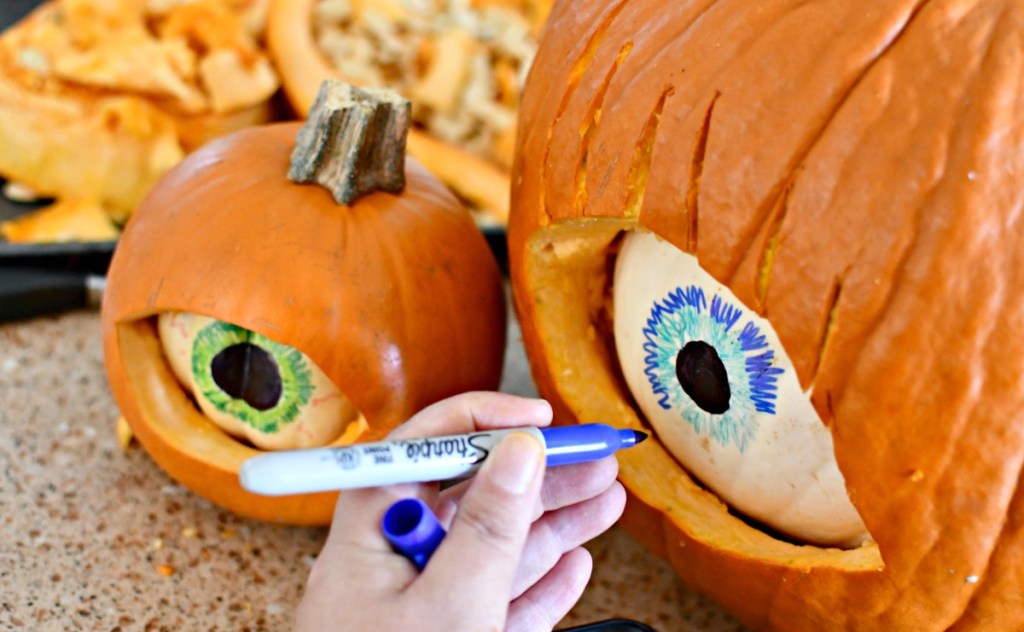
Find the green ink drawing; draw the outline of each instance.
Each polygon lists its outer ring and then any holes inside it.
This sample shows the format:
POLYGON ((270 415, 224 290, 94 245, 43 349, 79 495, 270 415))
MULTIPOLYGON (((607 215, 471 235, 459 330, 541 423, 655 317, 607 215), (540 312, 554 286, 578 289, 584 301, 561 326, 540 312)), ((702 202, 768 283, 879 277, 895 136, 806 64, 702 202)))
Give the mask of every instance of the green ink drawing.
POLYGON ((278 432, 297 418, 302 408, 309 403, 313 392, 312 373, 308 360, 296 349, 276 342, 258 333, 227 323, 216 321, 203 328, 197 335, 192 348, 191 363, 194 382, 205 398, 218 410, 266 434, 278 432), (260 360, 260 370, 240 364, 260 360), (225 374, 231 377, 231 384, 226 388, 225 374), (244 352, 233 353, 243 348, 244 352))

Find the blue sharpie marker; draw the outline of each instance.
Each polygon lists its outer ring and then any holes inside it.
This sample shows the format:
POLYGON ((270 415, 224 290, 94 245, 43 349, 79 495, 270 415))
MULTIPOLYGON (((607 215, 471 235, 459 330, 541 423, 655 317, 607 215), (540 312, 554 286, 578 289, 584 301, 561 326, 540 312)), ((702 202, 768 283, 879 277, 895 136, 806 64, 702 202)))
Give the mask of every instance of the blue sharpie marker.
POLYGON ((596 460, 633 446, 647 438, 647 434, 630 429, 617 429, 601 423, 540 428, 528 427, 395 441, 266 453, 249 459, 242 464, 239 475, 242 488, 257 494, 275 496, 381 486, 402 483, 442 481, 466 477, 476 471, 497 443, 510 432, 528 432, 544 444, 547 466, 557 466, 596 460))

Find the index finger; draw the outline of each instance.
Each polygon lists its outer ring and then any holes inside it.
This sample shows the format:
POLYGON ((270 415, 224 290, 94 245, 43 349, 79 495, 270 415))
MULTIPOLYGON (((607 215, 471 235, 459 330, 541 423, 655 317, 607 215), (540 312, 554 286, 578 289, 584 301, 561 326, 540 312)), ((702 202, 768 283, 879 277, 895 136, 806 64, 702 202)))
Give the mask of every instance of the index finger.
MULTIPOLYGON (((552 418, 551 404, 543 400, 527 398, 501 393, 480 391, 453 396, 425 408, 389 434, 387 440, 392 441, 420 437, 468 433, 477 430, 550 425, 552 418)), ((389 551, 390 547, 380 530, 380 520, 389 506, 401 498, 415 496, 434 506, 437 501, 437 484, 404 484, 391 486, 342 491, 337 502, 328 540, 331 546, 350 545, 377 551, 389 551)))
POLYGON ((388 439, 393 440, 417 437, 468 433, 477 430, 529 426, 546 427, 552 423, 552 409, 548 402, 541 399, 527 398, 504 393, 477 391, 453 396, 425 408, 390 433, 388 439))

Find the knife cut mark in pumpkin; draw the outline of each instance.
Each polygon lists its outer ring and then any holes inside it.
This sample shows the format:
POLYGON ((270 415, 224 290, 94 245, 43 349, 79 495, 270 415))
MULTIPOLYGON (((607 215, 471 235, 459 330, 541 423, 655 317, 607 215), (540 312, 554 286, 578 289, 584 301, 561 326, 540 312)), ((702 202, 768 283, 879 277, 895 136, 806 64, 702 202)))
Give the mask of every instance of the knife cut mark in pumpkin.
POLYGON ((788 209, 788 205, 793 188, 791 183, 783 195, 779 197, 775 207, 768 221, 771 226, 764 241, 764 246, 758 259, 754 300, 758 309, 763 315, 765 299, 771 279, 772 271, 781 242, 781 228, 788 209))
POLYGON ((641 211, 649 177, 654 145, 657 136, 658 128, 666 101, 674 92, 673 86, 667 86, 662 92, 643 130, 634 152, 629 178, 628 195, 622 216, 629 219, 636 219, 641 211))
POLYGON ((712 98, 706 112, 696 140, 690 166, 689 183, 686 194, 685 217, 687 222, 686 243, 686 252, 696 253, 698 241, 699 211, 699 196, 704 163, 709 136, 713 112, 721 93, 717 91, 712 98))
POLYGON ((827 315, 818 347, 818 351, 815 357, 815 361, 810 376, 810 382, 812 386, 820 368, 829 343, 836 330, 838 317, 839 303, 842 294, 843 284, 841 280, 837 279, 829 299, 827 315))
POLYGON ((581 139, 580 152, 576 172, 576 192, 574 202, 576 214, 580 216, 587 205, 588 199, 587 179, 589 151, 594 134, 600 121, 604 98, 617 72, 631 51, 633 46, 632 42, 628 41, 622 47, 614 63, 607 72, 601 84, 591 101, 586 115, 579 129, 581 139))
MULTIPOLYGON (((628 3, 628 0, 623 0, 610 11, 608 15, 598 26, 589 39, 582 54, 577 60, 570 73, 567 87, 559 103, 553 120, 555 124, 560 121, 574 94, 582 78, 592 63, 613 22, 628 3)), ((554 128, 554 124, 547 128, 542 168, 546 168, 550 153, 554 128)), ((542 209, 546 209, 542 188, 540 204, 542 209)), ((548 222, 551 215, 545 212, 548 222)))

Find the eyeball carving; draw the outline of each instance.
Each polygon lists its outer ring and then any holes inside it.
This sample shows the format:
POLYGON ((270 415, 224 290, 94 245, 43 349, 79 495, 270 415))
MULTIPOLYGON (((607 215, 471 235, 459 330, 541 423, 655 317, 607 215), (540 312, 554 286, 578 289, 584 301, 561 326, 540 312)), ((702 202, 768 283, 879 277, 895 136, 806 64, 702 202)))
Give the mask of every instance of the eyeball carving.
POLYGON ((191 313, 167 312, 158 317, 158 328, 165 355, 179 381, 190 393, 207 418, 231 435, 243 438, 262 449, 293 449, 326 445, 341 436, 347 425, 359 416, 353 405, 309 358, 297 350, 240 327, 191 313))
POLYGON ((799 540, 821 545, 854 546, 868 538, 865 526, 848 497, 844 480, 834 458, 832 438, 799 383, 794 368, 769 322, 745 307, 729 290, 700 268, 696 258, 649 233, 631 233, 625 237, 614 271, 614 331, 617 354, 630 391, 662 443, 688 471, 739 512, 799 540))

